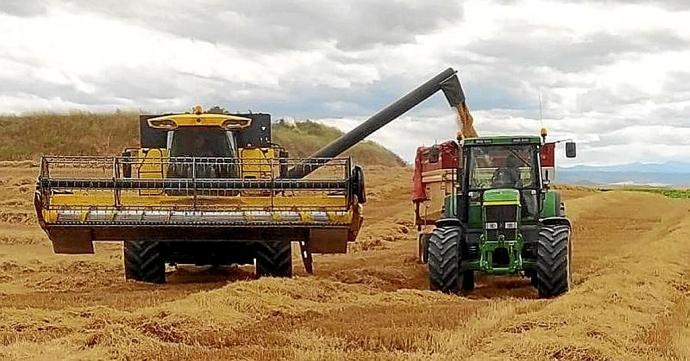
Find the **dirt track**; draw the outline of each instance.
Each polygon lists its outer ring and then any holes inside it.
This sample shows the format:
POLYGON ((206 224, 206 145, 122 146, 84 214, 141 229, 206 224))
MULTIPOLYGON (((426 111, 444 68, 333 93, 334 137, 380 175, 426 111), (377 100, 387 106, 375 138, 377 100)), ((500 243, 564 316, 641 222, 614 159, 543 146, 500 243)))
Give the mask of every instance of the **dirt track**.
POLYGON ((620 192, 597 193, 585 190, 565 191, 569 215, 575 220, 574 278, 577 286, 570 294, 552 301, 538 300, 528 281, 517 278, 479 278, 477 290, 461 298, 427 291, 426 269, 415 260, 415 239, 408 199, 410 173, 400 169, 371 169, 367 172, 370 201, 366 208, 366 227, 349 255, 315 257, 316 276, 305 276, 295 253, 295 269, 299 276, 292 280, 270 279, 253 280, 249 269, 231 268, 218 270, 183 268, 170 275, 168 285, 154 286, 123 281, 120 245, 99 243, 95 256, 56 256, 34 220, 31 199, 36 169, 23 164, 5 164, 0 169, 0 359, 234 359, 407 359, 472 360, 537 359, 582 360, 655 359, 690 360, 690 201, 668 199, 653 194, 620 192))

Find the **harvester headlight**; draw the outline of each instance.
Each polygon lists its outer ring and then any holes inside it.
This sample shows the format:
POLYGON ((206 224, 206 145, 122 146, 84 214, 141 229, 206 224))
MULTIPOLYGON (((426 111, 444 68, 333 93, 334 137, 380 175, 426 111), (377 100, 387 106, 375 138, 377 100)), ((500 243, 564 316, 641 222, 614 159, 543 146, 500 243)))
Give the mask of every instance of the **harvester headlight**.
POLYGON ((150 127, 160 129, 173 129, 177 128, 177 124, 175 121, 168 119, 160 119, 158 120, 152 119, 148 121, 150 127))
POLYGON ((505 225, 505 229, 517 229, 517 222, 506 222, 505 225))
POLYGON ((221 128, 228 131, 237 130, 243 129, 250 125, 251 121, 250 119, 227 119, 221 124, 221 128))
POLYGON ((487 222, 485 225, 486 229, 497 229, 498 227, 498 223, 494 222, 487 222))

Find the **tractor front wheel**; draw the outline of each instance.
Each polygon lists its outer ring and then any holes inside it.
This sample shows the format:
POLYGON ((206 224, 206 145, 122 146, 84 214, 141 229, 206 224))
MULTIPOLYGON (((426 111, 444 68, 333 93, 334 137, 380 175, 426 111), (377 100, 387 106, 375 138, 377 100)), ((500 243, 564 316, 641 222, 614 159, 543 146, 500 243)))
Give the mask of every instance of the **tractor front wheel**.
POLYGON ((126 241, 124 245, 123 253, 125 273, 126 280, 134 280, 143 282, 160 284, 165 283, 165 262, 163 257, 162 246, 160 242, 154 241, 126 241))
POLYGON ((260 277, 292 277, 292 265, 291 242, 270 241, 268 242, 256 242, 256 275, 260 277))
POLYGON ((545 226, 541 228, 537 247, 536 280, 536 286, 540 298, 549 298, 558 296, 568 291, 571 286, 571 258, 570 227, 563 225, 558 225, 554 226, 545 226))
POLYGON ((458 227, 439 227, 435 228, 428 240, 427 249, 428 249, 427 258, 429 273, 430 289, 440 291, 447 293, 458 293, 462 290, 470 290, 474 288, 474 273, 471 271, 460 271, 461 258, 461 229, 458 227))

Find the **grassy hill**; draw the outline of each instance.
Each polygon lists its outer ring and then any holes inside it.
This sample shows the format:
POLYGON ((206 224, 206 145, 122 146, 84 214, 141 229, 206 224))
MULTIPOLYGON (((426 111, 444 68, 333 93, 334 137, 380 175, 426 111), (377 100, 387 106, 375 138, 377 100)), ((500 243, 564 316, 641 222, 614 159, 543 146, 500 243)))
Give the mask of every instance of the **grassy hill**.
MULTIPOLYGON (((62 155, 115 155, 128 146, 136 146, 138 142, 138 115, 134 113, 117 112, 113 113, 95 113, 82 112, 67 114, 38 113, 24 116, 0 116, 0 160, 18 160, 37 159, 41 154, 62 155)), ((342 134, 338 129, 310 121, 303 121, 292 124, 281 122, 274 123, 273 134, 273 141, 286 147, 293 157, 302 157, 307 156, 342 134)), ((378 144, 370 141, 365 141, 352 148, 347 154, 351 155, 358 164, 392 166, 405 164, 400 157, 378 144)))

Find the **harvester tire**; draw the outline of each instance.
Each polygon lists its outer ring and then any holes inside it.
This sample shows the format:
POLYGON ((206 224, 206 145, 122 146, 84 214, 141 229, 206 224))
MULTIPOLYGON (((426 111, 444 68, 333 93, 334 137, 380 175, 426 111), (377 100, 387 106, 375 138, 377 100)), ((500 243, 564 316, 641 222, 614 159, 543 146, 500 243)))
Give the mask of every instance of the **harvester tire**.
POLYGON ((570 227, 563 225, 558 225, 554 226, 545 226, 540 229, 537 248, 536 279, 536 286, 540 298, 549 298, 558 296, 568 291, 571 286, 571 260, 570 227))
POLYGON ((134 280, 142 282, 162 284, 165 283, 165 263, 160 242, 154 241, 129 241, 124 243, 124 249, 123 253, 125 273, 126 280, 134 280))
POLYGON ((282 242, 274 241, 272 242, 257 242, 256 247, 256 275, 260 277, 292 277, 292 261, 291 242, 282 242))
POLYGON ((459 227, 454 226, 436 227, 428 240, 428 256, 429 281, 431 290, 440 291, 446 293, 458 293, 462 290, 469 290, 474 288, 474 273, 471 271, 460 272, 461 254, 461 231, 459 227))

